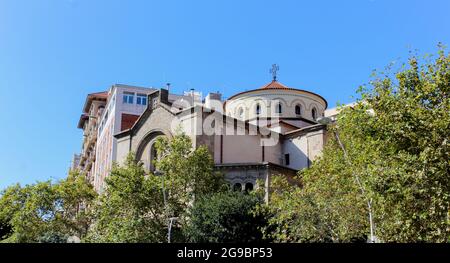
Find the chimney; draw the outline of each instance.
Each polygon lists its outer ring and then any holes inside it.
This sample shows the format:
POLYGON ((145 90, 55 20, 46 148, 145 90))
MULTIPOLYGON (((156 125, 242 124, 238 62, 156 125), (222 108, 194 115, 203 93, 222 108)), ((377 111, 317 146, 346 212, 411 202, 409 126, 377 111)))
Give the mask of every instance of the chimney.
POLYGON ((170 90, 161 88, 159 96, 159 100, 160 102, 165 104, 168 105, 169 103, 169 91, 170 90))

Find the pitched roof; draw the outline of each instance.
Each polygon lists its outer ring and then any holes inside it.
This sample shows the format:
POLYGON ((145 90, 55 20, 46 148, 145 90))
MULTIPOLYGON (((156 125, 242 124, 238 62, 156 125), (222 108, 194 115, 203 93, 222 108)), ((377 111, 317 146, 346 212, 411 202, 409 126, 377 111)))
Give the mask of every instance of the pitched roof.
POLYGON ((273 81, 259 88, 260 89, 292 89, 279 82, 275 80, 273 80, 273 81))

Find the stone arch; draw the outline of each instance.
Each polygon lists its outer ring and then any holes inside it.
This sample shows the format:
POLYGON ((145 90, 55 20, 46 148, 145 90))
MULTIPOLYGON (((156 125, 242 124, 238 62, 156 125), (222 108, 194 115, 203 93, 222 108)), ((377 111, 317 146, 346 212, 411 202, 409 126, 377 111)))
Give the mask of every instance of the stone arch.
POLYGON ((311 102, 310 104, 309 102, 309 106, 307 110, 310 111, 314 108, 316 108, 316 110, 321 111, 319 110, 323 107, 321 106, 315 102, 311 102))
POLYGON ((316 116, 317 118, 323 115, 323 106, 320 105, 314 102, 312 102, 309 104, 309 108, 307 109, 308 113, 308 116, 312 118, 310 119, 313 119, 312 112, 313 109, 317 110, 316 111, 316 116))
POLYGON ((241 192, 242 190, 242 183, 238 182, 234 182, 236 183, 233 183, 232 187, 233 191, 237 191, 241 192))
POLYGON ((288 108, 289 103, 286 100, 286 99, 279 97, 275 97, 271 99, 270 100, 270 116, 281 116, 285 115, 288 108), (277 105, 281 104, 281 113, 277 113, 277 105))
POLYGON ((265 116, 267 115, 267 100, 266 100, 259 98, 258 99, 252 100, 250 103, 250 116, 265 116), (260 107, 260 114, 258 115, 256 113, 256 108, 259 103, 260 107))
POLYGON ((145 148, 149 145, 149 143, 153 141, 156 137, 161 136, 165 136, 170 138, 173 137, 169 134, 171 133, 166 132, 161 129, 154 129, 150 131, 140 140, 140 141, 136 150, 136 160, 142 160, 144 153, 145 148))
POLYGON ((246 105, 245 100, 235 102, 232 106, 233 106, 233 117, 240 119, 245 118, 246 115, 248 110, 246 105), (242 116, 241 118, 240 111, 241 109, 243 112, 242 116))
POLYGON ((254 183, 252 182, 246 182, 244 186, 244 190, 247 192, 253 191, 255 188, 254 183))
POLYGON ((290 106, 292 108, 293 108, 297 105, 301 105, 302 111, 307 110, 307 106, 304 100, 296 98, 297 99, 292 100, 290 106))

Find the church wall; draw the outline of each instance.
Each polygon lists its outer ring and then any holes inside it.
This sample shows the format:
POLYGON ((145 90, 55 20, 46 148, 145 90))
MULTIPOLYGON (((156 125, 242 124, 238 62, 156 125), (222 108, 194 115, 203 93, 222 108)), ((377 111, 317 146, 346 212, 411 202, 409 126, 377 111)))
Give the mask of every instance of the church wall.
POLYGON ((262 162, 262 148, 260 145, 260 137, 255 135, 223 135, 223 163, 234 163, 257 162, 262 162))
POLYGON ((265 152, 264 161, 266 162, 270 162, 276 164, 282 164, 282 157, 281 150, 282 146, 280 142, 273 146, 265 146, 264 148, 265 152))
POLYGON ((317 159, 321 154, 326 141, 326 130, 319 130, 300 135, 297 137, 286 139, 283 142, 283 154, 289 154, 290 158, 290 163, 287 167, 298 170, 304 169, 309 167, 313 161, 317 159))
POLYGON ((175 133, 178 129, 184 133, 189 136, 192 142, 193 146, 193 147, 197 147, 197 136, 201 136, 202 134, 202 130, 201 124, 202 124, 199 112, 194 112, 194 114, 187 114, 179 115, 178 114, 177 119, 172 125, 172 129, 175 133))
POLYGON ((227 102, 226 107, 226 113, 231 116, 240 119, 252 119, 258 117, 301 117, 313 120, 311 111, 315 107, 317 110, 317 117, 322 116, 325 110, 325 106, 321 100, 315 96, 306 92, 293 91, 287 90, 261 90, 242 95, 227 102), (282 113, 280 114, 275 113, 275 105, 279 102, 282 106, 282 113), (295 115, 295 105, 301 105, 301 115, 295 115), (256 115, 256 106, 258 102, 261 106, 261 111, 260 115, 256 115), (238 115, 240 106, 244 109, 244 113, 242 117, 238 115))
POLYGON ((131 144, 131 151, 136 152, 139 146, 147 136, 154 132, 162 132, 170 137, 172 135, 171 130, 171 126, 170 128, 171 121, 174 117, 174 115, 170 113, 165 109, 161 107, 156 107, 153 111, 148 117, 139 129, 134 132, 131 144))
POLYGON ((117 162, 119 165, 123 165, 129 152, 130 146, 130 136, 125 136, 125 137, 118 139, 117 140, 117 162))
POLYGON ((326 138, 326 133, 323 129, 318 131, 312 132, 307 134, 306 136, 308 141, 308 157, 310 161, 311 162, 318 158, 322 153, 326 138))
POLYGON ((283 144, 283 154, 289 154, 290 158, 290 165, 288 167, 293 169, 300 170, 308 167, 308 140, 306 136, 295 137, 297 138, 286 139, 283 144))
POLYGON ((281 164, 281 144, 279 143, 273 146, 264 146, 264 159, 263 156, 263 148, 260 143, 261 143, 260 136, 250 135, 227 135, 223 137, 223 163, 234 163, 257 162, 271 162, 277 164, 281 164))
POLYGON ((221 162, 221 136, 219 135, 215 135, 214 138, 214 152, 213 156, 214 160, 214 163, 217 164, 221 162))

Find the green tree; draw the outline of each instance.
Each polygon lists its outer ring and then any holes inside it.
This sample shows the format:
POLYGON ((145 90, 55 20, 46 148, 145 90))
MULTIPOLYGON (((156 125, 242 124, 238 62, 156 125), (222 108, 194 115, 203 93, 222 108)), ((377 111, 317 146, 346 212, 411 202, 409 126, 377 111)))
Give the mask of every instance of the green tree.
POLYGON ((12 234, 12 228, 8 222, 0 222, 0 240, 6 239, 8 237, 12 234))
MULTIPOLYGON (((366 136, 372 143, 378 158, 376 163, 368 169, 371 175, 369 182, 376 204, 378 234, 382 240, 405 242, 415 241, 438 242, 450 241, 450 150, 449 145, 450 123, 450 57, 442 47, 434 61, 429 60, 420 65, 416 56, 409 60, 410 67, 397 73, 394 78, 380 77, 373 82, 373 89, 364 91, 363 98, 368 104, 357 109, 355 114, 363 115, 362 111, 370 108, 374 112, 366 126, 360 128, 362 134, 366 136)), ((351 122, 351 114, 343 115, 343 123, 351 122)))
POLYGON ((99 198, 97 202, 92 208, 94 215, 94 221, 84 242, 160 242, 164 240, 165 236, 165 222, 160 178, 150 175, 146 175, 145 171, 141 163, 136 162, 133 154, 130 154, 123 166, 114 165, 110 174, 106 179, 106 187, 105 191, 99 198))
POLYGON ((181 230, 188 220, 187 212, 190 207, 201 197, 221 190, 225 183, 221 174, 214 171, 214 163, 211 155, 207 148, 203 145, 194 149, 190 137, 180 132, 178 135, 170 139, 163 137, 158 138, 156 145, 159 158, 155 163, 156 168, 163 182, 165 197, 166 195, 165 212, 166 218, 176 218, 175 223, 172 228, 181 236, 181 230))
POLYGON ((93 209, 95 213, 95 220, 85 241, 94 242, 166 242, 169 229, 170 218, 176 218, 171 227, 171 241, 183 241, 181 227, 186 221, 186 212, 189 206, 194 202, 194 198, 216 191, 222 184, 222 177, 213 171, 213 162, 211 156, 205 147, 193 148, 190 138, 182 133, 170 139, 159 138, 157 142, 157 150, 159 157, 155 164, 158 172, 156 174, 146 172, 141 163, 136 161, 133 154, 129 155, 124 166, 114 165, 110 175, 106 179, 105 193, 101 195, 98 203, 93 209))
POLYGON ((263 241, 263 235, 260 229, 267 224, 267 218, 261 213, 257 214, 254 213, 256 206, 263 200, 255 195, 232 191, 225 191, 201 197, 190 210, 189 217, 189 222, 184 230, 187 240, 191 242, 218 242, 222 243, 233 242, 259 242, 263 241))
POLYGON ((40 182, 22 187, 18 184, 9 187, 2 192, 0 200, 0 222, 9 225, 12 231, 8 235, 2 242, 63 242, 70 236, 74 235, 81 236, 86 233, 88 214, 79 206, 82 204, 86 206, 95 198, 95 193, 89 183, 86 181, 84 175, 72 171, 66 179, 54 184, 49 181, 45 182, 40 182))
MULTIPOLYGON (((381 240, 387 242, 449 242, 450 232, 450 179, 449 175, 450 93, 450 56, 441 48, 437 56, 432 61, 429 57, 423 61, 413 56, 409 59, 409 63, 393 75, 391 69, 376 75, 370 86, 360 88, 361 99, 355 106, 343 108, 335 124, 329 126, 329 140, 323 152, 323 156, 313 164, 312 168, 301 172, 299 178, 303 188, 290 187, 285 191, 275 191, 271 199, 275 216, 270 223, 277 228, 272 235, 280 241, 323 241, 346 242, 371 236, 369 214, 373 216, 375 235, 381 240), (369 211, 368 202, 372 205, 369 211)), ((278 182, 279 186, 283 186, 286 182, 278 182)))

